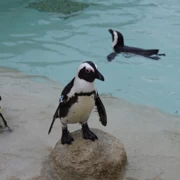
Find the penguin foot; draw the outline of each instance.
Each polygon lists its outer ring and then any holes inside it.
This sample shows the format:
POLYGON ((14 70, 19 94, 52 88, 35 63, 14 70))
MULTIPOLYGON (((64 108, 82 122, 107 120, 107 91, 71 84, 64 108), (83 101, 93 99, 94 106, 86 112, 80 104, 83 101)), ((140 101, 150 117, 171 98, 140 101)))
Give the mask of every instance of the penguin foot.
POLYGON ((62 128, 62 132, 61 143, 64 144, 70 144, 73 143, 71 142, 75 140, 74 139, 70 134, 70 133, 67 128, 63 129, 62 128))
POLYGON ((150 57, 146 57, 154 60, 157 60, 162 59, 157 56, 152 56, 154 57, 148 56, 150 57))
POLYGON ((11 128, 6 124, 5 129, 8 129, 10 131, 8 132, 13 132, 13 129, 11 128))
POLYGON ((13 132, 14 130, 8 126, 7 129, 8 127, 9 132, 13 132))
POLYGON ((13 132, 13 128, 12 130, 9 126, 3 127, 5 126, 0 125, 0 129, 4 130, 3 131, 7 129, 10 131, 8 132, 13 132))
POLYGON ((87 140, 88 139, 92 140, 93 141, 94 141, 99 138, 91 131, 90 130, 87 124, 88 123, 82 125, 83 137, 83 138, 87 140))

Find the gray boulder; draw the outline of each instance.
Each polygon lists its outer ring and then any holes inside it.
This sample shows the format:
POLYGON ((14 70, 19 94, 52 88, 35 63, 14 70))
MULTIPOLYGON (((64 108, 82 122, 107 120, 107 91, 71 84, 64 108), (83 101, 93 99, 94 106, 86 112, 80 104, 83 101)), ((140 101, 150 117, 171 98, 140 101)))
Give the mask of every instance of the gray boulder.
POLYGON ((72 145, 62 145, 60 140, 56 145, 51 154, 50 159, 50 165, 52 170, 51 174, 55 175, 57 179, 66 180, 116 180, 120 178, 123 174, 127 160, 126 153, 123 144, 119 143, 121 142, 113 136, 107 133, 97 129, 90 129, 98 136, 98 140, 94 142, 87 140, 82 139, 82 133, 80 129, 72 133, 74 140, 72 145))

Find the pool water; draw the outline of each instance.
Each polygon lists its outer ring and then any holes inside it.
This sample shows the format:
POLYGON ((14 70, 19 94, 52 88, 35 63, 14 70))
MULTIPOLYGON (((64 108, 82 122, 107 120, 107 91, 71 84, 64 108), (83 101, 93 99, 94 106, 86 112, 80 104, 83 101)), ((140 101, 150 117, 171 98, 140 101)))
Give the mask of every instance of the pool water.
POLYGON ((96 81, 96 85, 100 93, 110 94, 114 96, 122 98, 136 104, 140 104, 152 106, 173 114, 179 114, 180 106, 180 83, 179 79, 180 67, 180 20, 180 5, 178 0, 170 1, 172 0, 122 0, 83 1, 96 3, 97 5, 88 7, 77 15, 68 18, 64 18, 58 13, 40 12, 34 9, 24 8, 30 0, 0 0, 0 66, 11 67, 28 74, 45 76, 58 82, 64 86, 71 80, 76 73, 77 68, 82 61, 90 60, 95 62, 105 78, 105 82, 96 81), (124 36, 126 45, 150 49, 159 48, 161 53, 165 53, 166 57, 161 57, 160 61, 155 61, 139 56, 135 56, 128 58, 122 55, 118 55, 112 63, 107 61, 106 56, 112 52, 111 40, 111 36, 108 31, 109 28, 120 31, 124 36))

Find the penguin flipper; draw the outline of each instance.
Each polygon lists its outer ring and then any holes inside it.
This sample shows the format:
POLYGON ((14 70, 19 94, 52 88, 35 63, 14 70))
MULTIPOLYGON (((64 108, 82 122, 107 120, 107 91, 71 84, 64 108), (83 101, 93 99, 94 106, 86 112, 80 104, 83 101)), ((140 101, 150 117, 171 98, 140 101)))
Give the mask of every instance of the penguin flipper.
MULTIPOLYGON (((10 132, 14 131, 8 126, 7 122, 3 116, 1 112, 0 113, 0 117, 2 118, 5 128, 8 128, 10 132)), ((1 106, 0 109, 1 111, 1 106)), ((1 127, 1 126, 0 125, 0 127, 1 127)))
POLYGON ((111 53, 107 56, 107 59, 109 62, 113 60, 118 54, 119 53, 113 52, 111 53))
POLYGON ((56 119, 59 117, 58 112, 58 111, 60 107, 61 103, 60 102, 57 108, 53 117, 53 119, 50 126, 48 133, 49 135, 51 131, 51 130, 56 119))
POLYGON ((53 119, 49 129, 48 134, 50 134, 51 130, 56 119, 59 117, 58 112, 61 107, 64 106, 64 102, 65 103, 67 99, 67 95, 70 91, 74 83, 74 79, 76 78, 74 78, 71 80, 72 81, 68 83, 63 90, 61 94, 61 96, 59 100, 60 103, 59 104, 53 117, 53 119))
POLYGON ((105 108, 98 94, 98 92, 95 99, 95 106, 96 104, 98 114, 100 119, 99 119, 102 124, 102 125, 106 126, 107 124, 107 116, 105 108))

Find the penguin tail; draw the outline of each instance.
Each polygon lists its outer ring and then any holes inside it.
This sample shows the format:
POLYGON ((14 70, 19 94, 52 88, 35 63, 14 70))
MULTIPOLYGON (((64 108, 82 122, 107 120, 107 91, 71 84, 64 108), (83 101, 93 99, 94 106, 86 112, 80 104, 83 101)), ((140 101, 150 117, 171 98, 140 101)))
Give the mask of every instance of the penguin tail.
POLYGON ((157 49, 153 49, 151 50, 146 50, 141 54, 144 56, 154 60, 158 60, 161 58, 158 56, 166 56, 165 53, 160 53, 162 54, 157 53, 160 51, 157 49))
POLYGON ((154 54, 158 54, 159 50, 160 49, 151 49, 153 50, 148 50, 148 52, 154 54))
POLYGON ((157 55, 159 51, 159 49, 150 49, 148 50, 144 50, 138 53, 141 55, 148 56, 157 55))

